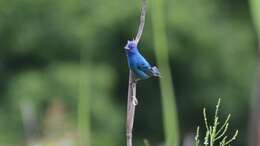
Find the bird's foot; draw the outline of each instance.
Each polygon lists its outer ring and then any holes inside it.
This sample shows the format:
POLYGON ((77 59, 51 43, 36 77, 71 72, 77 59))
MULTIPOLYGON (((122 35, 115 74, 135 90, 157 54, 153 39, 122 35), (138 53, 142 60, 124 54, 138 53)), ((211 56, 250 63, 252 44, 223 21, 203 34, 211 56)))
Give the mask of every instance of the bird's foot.
POLYGON ((134 106, 138 105, 138 101, 136 97, 134 96, 132 96, 132 102, 134 106))

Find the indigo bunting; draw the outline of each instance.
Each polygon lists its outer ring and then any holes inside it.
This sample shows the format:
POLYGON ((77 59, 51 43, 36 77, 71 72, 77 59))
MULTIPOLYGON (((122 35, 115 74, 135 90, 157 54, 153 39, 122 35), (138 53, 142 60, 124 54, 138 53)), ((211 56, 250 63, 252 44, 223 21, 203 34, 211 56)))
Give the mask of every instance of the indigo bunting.
POLYGON ((160 73, 157 67, 155 66, 152 67, 147 61, 140 53, 137 47, 137 43, 133 40, 134 41, 128 41, 126 47, 125 45, 125 50, 127 57, 129 69, 134 73, 135 77, 135 81, 148 79, 150 77, 160 77, 160 73))

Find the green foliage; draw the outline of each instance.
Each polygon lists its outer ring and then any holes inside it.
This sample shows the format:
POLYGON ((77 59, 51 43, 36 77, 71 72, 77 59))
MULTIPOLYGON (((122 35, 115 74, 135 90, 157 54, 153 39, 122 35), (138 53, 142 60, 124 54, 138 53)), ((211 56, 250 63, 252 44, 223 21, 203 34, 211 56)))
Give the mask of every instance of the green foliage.
POLYGON ((258 35, 260 35, 260 8, 259 10, 260 4, 259 0, 250 0, 250 4, 251 8, 250 11, 251 9, 251 14, 253 18, 253 20, 255 24, 255 25, 258 35))
MULTIPOLYGON (((77 129, 77 109, 80 69, 79 60, 82 48, 86 53, 86 58, 91 60, 89 64, 93 70, 91 74, 92 86, 90 92, 83 87, 83 91, 91 97, 91 120, 92 144, 100 146, 105 144, 114 146, 123 145, 124 112, 125 110, 128 68, 123 48, 129 35, 135 34, 141 0, 111 0, 107 1, 87 0, 74 1, 70 0, 0 0, 0 120, 0 145, 20 145, 25 142, 24 131, 19 107, 20 103, 30 101, 34 104, 40 131, 44 131, 42 124, 50 104, 57 98, 64 102, 69 121, 77 129)), ((168 58, 166 64, 162 63, 157 59, 163 74, 162 82, 166 82, 163 89, 169 91, 174 89, 178 106, 180 125, 178 127, 183 134, 190 129, 198 117, 190 115, 190 111, 197 111, 201 104, 207 104, 210 109, 214 106, 214 97, 225 97, 224 111, 229 111, 233 113, 234 124, 240 127, 241 135, 237 145, 245 145, 247 136, 242 134, 246 133, 246 124, 239 122, 248 118, 246 111, 251 90, 255 65, 255 47, 257 39, 254 30, 247 1, 221 0, 214 1, 200 0, 164 0, 163 4, 163 22, 168 31, 157 31, 158 35, 154 43, 159 43, 155 46, 156 54, 167 54, 168 58), (165 53, 164 45, 158 42, 164 41, 166 36, 160 37, 161 33, 167 33, 167 52, 165 53), (170 66, 170 72, 164 68, 170 66), (174 87, 168 84, 174 81, 174 87)), ((158 87, 155 80, 147 80, 139 84, 138 91, 140 104, 135 125, 135 139, 141 139, 146 136, 153 142, 163 142, 162 116, 158 87)), ((140 43, 144 55, 149 59, 152 64, 157 64, 152 53, 153 47, 152 23, 161 23, 149 20, 149 16, 156 14, 152 5, 155 1, 148 1, 148 18, 146 22, 143 38, 140 43)), ((255 11, 259 11, 258 0, 250 0, 254 13, 254 22, 258 23, 255 11)), ((171 92, 162 98, 174 97, 171 92)), ((166 127, 172 128, 172 124, 166 127)), ((167 104, 173 103, 170 100, 167 104)))
POLYGON ((78 105, 78 124, 79 142, 79 146, 91 146, 91 118, 90 114, 91 108, 90 110, 91 102, 91 76, 89 76, 91 73, 91 68, 88 68, 88 75, 86 72, 86 68, 82 62, 81 61, 81 65, 79 77, 79 86, 78 105))
MULTIPOLYGON (((238 130, 236 130, 235 134, 231 137, 233 138, 228 139, 228 137, 226 134, 229 126, 230 114, 227 117, 223 125, 220 125, 219 118, 219 116, 220 98, 217 103, 214 117, 214 121, 212 125, 209 125, 205 108, 203 109, 203 113, 206 130, 204 140, 203 145, 208 146, 214 146, 215 144, 215 143, 219 142, 219 146, 228 146, 232 143, 231 142, 235 141, 238 134, 238 130)), ((199 146, 200 144, 199 135, 200 129, 198 126, 195 138, 195 146, 199 146)))
MULTIPOLYGON (((123 127, 121 116, 122 114, 111 98, 111 92, 115 79, 113 69, 102 65, 97 66, 89 71, 91 68, 85 68, 81 69, 79 65, 75 64, 56 64, 49 67, 44 71, 31 71, 18 76, 10 82, 10 87, 8 92, 9 97, 12 97, 11 101, 14 103, 13 107, 18 108, 20 104, 28 100, 32 102, 36 113, 40 115, 43 109, 41 105, 44 103, 51 103, 55 99, 62 99, 65 103, 68 109, 67 113, 71 122, 75 122, 75 115, 77 107, 77 98, 79 86, 79 81, 91 81, 91 85, 80 89, 85 92, 91 89, 91 92, 78 95, 83 97, 79 101, 81 107, 86 108, 90 108, 90 116, 93 123, 91 127, 93 135, 92 141, 93 145, 102 145, 106 144, 117 145, 120 141, 120 132, 123 127), (80 75, 84 75, 83 80, 80 75), (100 138, 104 139, 100 142, 100 138), (109 76, 105 75, 108 72, 109 76)), ((88 121, 80 121, 82 125, 86 125, 88 121)), ((43 123, 40 122, 40 128, 43 129, 43 123)), ((16 121, 21 117, 19 116, 14 119, 16 121)), ((22 132, 10 131, 19 134, 22 132)), ((83 109, 83 114, 87 114, 85 110, 83 109)), ((44 116, 39 119, 43 120, 44 116)))

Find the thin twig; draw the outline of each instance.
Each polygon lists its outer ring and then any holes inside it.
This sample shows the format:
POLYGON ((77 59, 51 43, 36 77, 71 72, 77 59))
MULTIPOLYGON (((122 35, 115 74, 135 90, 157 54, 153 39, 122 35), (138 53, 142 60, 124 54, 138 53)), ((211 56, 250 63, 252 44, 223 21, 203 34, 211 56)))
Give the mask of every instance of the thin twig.
MULTIPOLYGON (((137 106, 136 93, 136 83, 134 80, 134 75, 132 71, 130 69, 129 74, 128 92, 127 110, 127 117, 126 126, 126 130, 127 146, 132 146, 132 133, 134 121, 135 109, 136 104, 137 106)), ((142 6, 141 11, 140 22, 137 34, 135 39, 134 40, 136 44, 137 45, 142 35, 144 27, 145 22, 146 8, 146 4, 147 6, 146 0, 142 0, 142 6)))
POLYGON ((231 114, 229 114, 227 118, 221 128, 217 131, 216 135, 219 135, 224 128, 225 128, 228 123, 231 116, 231 114))
POLYGON ((137 34, 135 38, 136 45, 137 44, 138 44, 143 32, 145 21, 146 12, 147 4, 147 0, 142 0, 142 5, 140 18, 140 22, 137 34))

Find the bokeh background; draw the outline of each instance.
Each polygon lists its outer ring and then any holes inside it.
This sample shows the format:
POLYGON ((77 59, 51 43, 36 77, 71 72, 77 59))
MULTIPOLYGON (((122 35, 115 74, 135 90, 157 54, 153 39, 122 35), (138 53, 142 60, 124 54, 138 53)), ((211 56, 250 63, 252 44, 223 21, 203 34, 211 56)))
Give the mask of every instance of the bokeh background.
MULTIPOLYGON (((26 146, 30 145, 49 146, 75 146, 83 143, 94 146, 119 146, 125 144, 125 125, 128 78, 128 70, 126 58, 123 48, 128 40, 134 37, 138 27, 141 1, 136 0, 16 0, 0 0, 0 146, 26 146)), ((257 31, 249 0, 164 0, 162 12, 164 16, 163 23, 166 28, 169 61, 178 117, 181 145, 190 146, 197 126, 203 124, 202 108, 207 107, 211 119, 218 97, 222 98, 220 114, 221 120, 231 112, 231 132, 238 128, 240 132, 238 139, 234 145, 241 146, 247 146, 250 142, 250 127, 254 126, 250 120, 250 115, 256 116, 260 113, 250 111, 256 89, 257 70, 257 31)), ((138 146, 143 145, 143 138, 148 139, 153 146, 163 144, 165 139, 160 89, 158 79, 149 79, 138 84, 137 93, 139 101, 137 108, 134 129, 134 143, 138 146)), ((152 64, 156 64, 154 40, 156 33, 153 32, 152 9, 148 0, 148 12, 143 36, 139 45, 141 51, 152 64)), ((156 48, 159 53, 160 48, 156 48)))

